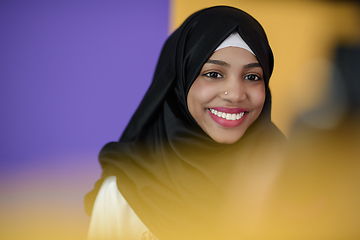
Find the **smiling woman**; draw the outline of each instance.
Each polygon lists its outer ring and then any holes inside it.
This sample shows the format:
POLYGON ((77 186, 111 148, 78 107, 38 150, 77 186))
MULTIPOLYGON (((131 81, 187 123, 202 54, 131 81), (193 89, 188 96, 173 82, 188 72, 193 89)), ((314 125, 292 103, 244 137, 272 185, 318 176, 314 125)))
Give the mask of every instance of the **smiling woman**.
MULTIPOLYGON (((207 62, 206 62, 189 90, 187 101, 189 111, 201 128, 216 142, 232 144, 239 140, 243 135, 247 129, 259 116, 263 107, 265 99, 265 86, 263 78, 263 71, 254 54, 248 50, 245 50, 240 43, 238 46, 231 46, 224 48, 217 49, 207 62)), ((229 36, 223 43, 225 43, 234 36, 243 42, 238 33, 229 36)))
POLYGON ((233 211, 261 201, 273 179, 273 170, 276 165, 274 154, 278 154, 285 140, 282 134, 271 121, 271 94, 268 86, 273 67, 273 56, 264 31, 259 23, 247 13, 235 8, 223 6, 218 6, 199 11, 190 16, 166 41, 160 56, 152 84, 119 141, 107 144, 99 154, 104 173, 92 192, 86 196, 88 212, 92 214, 89 235, 89 239, 156 239, 209 239, 240 239, 244 237, 244 231, 238 231, 239 226, 232 223, 245 222, 257 213, 252 212, 234 216, 233 211))

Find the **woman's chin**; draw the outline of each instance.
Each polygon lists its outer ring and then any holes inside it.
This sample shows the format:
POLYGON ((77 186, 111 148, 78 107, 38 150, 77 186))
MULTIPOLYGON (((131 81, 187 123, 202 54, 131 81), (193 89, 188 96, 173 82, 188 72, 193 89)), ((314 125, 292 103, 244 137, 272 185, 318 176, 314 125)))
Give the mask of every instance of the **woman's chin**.
POLYGON ((226 133, 222 134, 215 133, 217 134, 209 134, 210 137, 215 141, 222 144, 233 144, 237 142, 243 135, 243 133, 239 134, 230 134, 226 133))

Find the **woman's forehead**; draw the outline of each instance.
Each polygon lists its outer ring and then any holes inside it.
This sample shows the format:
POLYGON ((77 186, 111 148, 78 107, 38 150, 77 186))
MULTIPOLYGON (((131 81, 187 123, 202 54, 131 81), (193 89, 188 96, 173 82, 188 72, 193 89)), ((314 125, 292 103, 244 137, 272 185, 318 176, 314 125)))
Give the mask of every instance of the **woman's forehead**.
POLYGON ((245 49, 237 47, 231 47, 233 46, 229 47, 223 48, 213 53, 210 57, 205 63, 204 66, 207 65, 212 65, 212 64, 224 67, 243 66, 248 66, 247 68, 261 67, 257 59, 252 53, 245 49))

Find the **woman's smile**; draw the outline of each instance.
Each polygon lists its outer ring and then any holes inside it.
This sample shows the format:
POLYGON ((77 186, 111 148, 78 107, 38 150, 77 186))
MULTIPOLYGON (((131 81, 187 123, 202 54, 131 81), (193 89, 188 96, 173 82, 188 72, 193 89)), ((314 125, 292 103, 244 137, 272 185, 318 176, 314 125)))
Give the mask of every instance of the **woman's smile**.
POLYGON ((242 123, 246 116, 247 111, 241 108, 231 108, 219 107, 217 108, 208 108, 207 111, 211 118, 217 123, 225 127, 232 128, 238 126, 242 123))

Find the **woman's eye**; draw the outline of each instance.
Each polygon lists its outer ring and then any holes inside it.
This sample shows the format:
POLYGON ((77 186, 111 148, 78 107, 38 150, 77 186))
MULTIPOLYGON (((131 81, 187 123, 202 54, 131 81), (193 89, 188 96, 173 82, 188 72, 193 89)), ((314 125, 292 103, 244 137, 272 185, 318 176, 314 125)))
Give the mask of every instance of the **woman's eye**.
POLYGON ((257 81, 262 80, 258 75, 252 74, 248 74, 250 75, 246 75, 245 78, 246 79, 252 81, 257 81))
POLYGON ((202 75, 210 78, 221 78, 222 76, 220 73, 216 72, 209 72, 202 75))

